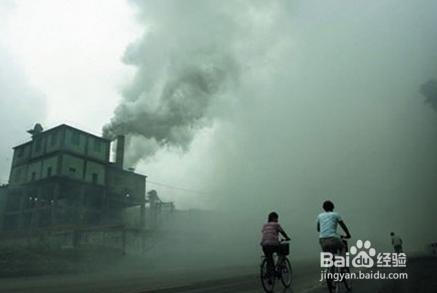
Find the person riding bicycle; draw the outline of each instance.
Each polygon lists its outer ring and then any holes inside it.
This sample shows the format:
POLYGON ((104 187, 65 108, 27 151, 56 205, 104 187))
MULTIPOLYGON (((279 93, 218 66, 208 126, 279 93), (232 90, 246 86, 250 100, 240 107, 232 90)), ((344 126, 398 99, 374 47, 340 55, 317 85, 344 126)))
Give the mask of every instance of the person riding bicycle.
POLYGON ((323 203, 323 208, 324 212, 320 213, 317 218, 317 230, 319 233, 319 241, 323 252, 330 252, 335 253, 345 249, 344 244, 341 239, 341 238, 337 232, 337 226, 339 225, 347 235, 343 238, 350 238, 351 236, 349 231, 346 225, 339 214, 336 212, 334 212, 334 204, 328 200, 323 203))
POLYGON ((279 217, 276 212, 271 212, 268 216, 267 223, 264 224, 262 230, 262 236, 261 245, 265 256, 267 260, 268 270, 269 274, 274 271, 274 266, 273 253, 280 253, 280 248, 279 233, 288 241, 290 239, 286 232, 282 228, 278 221, 279 217))

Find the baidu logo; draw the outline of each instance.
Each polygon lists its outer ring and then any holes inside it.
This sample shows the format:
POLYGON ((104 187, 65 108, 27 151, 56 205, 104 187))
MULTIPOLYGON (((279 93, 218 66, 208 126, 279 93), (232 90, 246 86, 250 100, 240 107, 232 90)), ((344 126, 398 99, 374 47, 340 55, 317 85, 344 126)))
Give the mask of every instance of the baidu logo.
POLYGON ((350 250, 342 253, 334 254, 327 252, 322 252, 321 254, 320 263, 322 268, 337 267, 371 268, 375 266, 380 267, 405 267, 407 258, 404 253, 377 253, 369 240, 363 241, 358 239, 355 245, 350 246, 350 250))
POLYGON ((349 251, 350 255, 353 256, 352 261, 352 266, 356 268, 362 267, 366 268, 370 268, 374 266, 374 261, 373 257, 377 256, 376 255, 376 250, 373 248, 371 248, 371 242, 367 240, 363 244, 363 240, 358 240, 355 246, 351 246, 351 247, 349 251))

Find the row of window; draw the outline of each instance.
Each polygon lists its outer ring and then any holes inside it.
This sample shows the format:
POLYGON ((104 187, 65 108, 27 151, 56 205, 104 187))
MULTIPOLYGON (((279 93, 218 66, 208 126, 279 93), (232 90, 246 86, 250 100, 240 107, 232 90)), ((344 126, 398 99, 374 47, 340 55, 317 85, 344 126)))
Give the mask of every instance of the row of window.
MULTIPOLYGON (((51 177, 52 175, 52 167, 48 167, 46 171, 47 173, 46 172, 46 177, 51 177)), ((36 172, 32 172, 31 177, 31 181, 35 181, 36 179, 36 172)))
MULTIPOLYGON (((98 174, 96 173, 92 173, 92 183, 97 184, 98 182, 98 174)), ((76 173, 76 168, 71 167, 67 170, 69 170, 69 174, 74 176, 76 173)), ((47 177, 51 177, 52 175, 52 167, 48 167, 47 170, 47 177)), ((36 180, 36 172, 32 172, 31 182, 36 180)))
MULTIPOLYGON (((92 173, 92 182, 93 184, 97 184, 98 182, 98 178, 99 178, 97 173, 92 173)), ((76 173, 76 168, 70 167, 69 169, 69 173, 74 176, 76 173)))
MULTIPOLYGON (((81 137, 78 132, 73 132, 71 138, 71 143, 74 145, 79 146, 81 141, 81 137)), ((93 150, 96 152, 101 152, 102 150, 102 143, 100 140, 96 139, 94 139, 93 142, 93 150)))
MULTIPOLYGON (((17 169, 15 175, 15 181, 17 182, 21 181, 21 169, 17 169)), ((93 184, 97 184, 99 179, 99 177, 97 173, 92 173, 92 182, 93 184)), ((52 171, 53 170, 52 167, 48 167, 46 170, 46 177, 50 177, 54 175, 52 171)), ((67 170, 69 170, 69 174, 74 176, 76 173, 76 168, 71 167, 67 170)), ((37 174, 36 172, 32 172, 31 175, 31 181, 35 181, 37 178, 37 174)))
MULTIPOLYGON (((79 146, 81 141, 81 137, 79 133, 77 132, 73 132, 70 139, 72 145, 79 146)), ((42 138, 37 136, 34 140, 35 147, 34 148, 36 153, 40 152, 42 148, 42 138)), ((103 143, 99 140, 94 138, 93 143, 93 151, 96 152, 101 152, 103 143)), ((51 146, 55 146, 56 145, 58 140, 58 136, 57 132, 55 132, 50 135, 50 137, 49 141, 51 146)), ((25 147, 20 147, 22 148, 17 149, 17 155, 18 157, 22 157, 24 155, 24 151, 25 147)))

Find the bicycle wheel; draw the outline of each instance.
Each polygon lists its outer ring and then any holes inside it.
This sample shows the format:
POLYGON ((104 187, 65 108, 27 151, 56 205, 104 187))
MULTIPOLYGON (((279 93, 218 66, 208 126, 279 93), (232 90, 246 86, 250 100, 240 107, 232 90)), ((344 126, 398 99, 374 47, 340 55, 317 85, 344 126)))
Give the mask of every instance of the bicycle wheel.
POLYGON ((330 293, 337 293, 337 291, 338 287, 336 287, 336 283, 332 278, 332 277, 336 271, 336 268, 333 266, 328 269, 327 269, 326 273, 331 275, 326 277, 327 286, 330 293))
POLYGON ((280 273, 280 278, 283 285, 286 288, 290 287, 292 282, 292 269, 291 264, 288 258, 284 257, 279 267, 280 273))
POLYGON ((350 269, 347 267, 343 269, 342 272, 344 276, 343 283, 342 281, 342 286, 346 289, 344 290, 348 292, 352 290, 351 281, 350 279, 346 278, 346 274, 349 275, 350 273, 350 269))
POLYGON ((335 289, 336 289, 335 292, 338 293, 349 292, 350 290, 347 286, 347 281, 344 281, 340 282, 336 282, 335 289))
POLYGON ((346 292, 348 292, 352 290, 351 283, 352 282, 348 279, 346 279, 343 281, 343 285, 346 290, 346 292))
POLYGON ((341 268, 336 268, 335 273, 337 273, 339 276, 340 274, 342 275, 344 279, 341 281, 338 280, 334 282, 335 290, 336 293, 349 292, 351 289, 350 284, 350 280, 346 278, 345 273, 349 272, 349 270, 347 267, 347 271, 345 268, 339 269, 341 268))
POLYGON ((261 264, 260 271, 260 278, 264 291, 268 293, 272 293, 274 289, 275 279, 275 277, 274 272, 269 272, 266 259, 264 259, 261 264))

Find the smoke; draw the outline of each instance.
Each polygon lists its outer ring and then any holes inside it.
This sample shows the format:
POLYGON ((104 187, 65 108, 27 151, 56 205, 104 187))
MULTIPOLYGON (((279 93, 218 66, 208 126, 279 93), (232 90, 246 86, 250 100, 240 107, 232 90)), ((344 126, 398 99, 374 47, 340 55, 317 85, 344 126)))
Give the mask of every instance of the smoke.
MULTIPOLYGON (((164 1, 164 3, 136 3, 145 14, 141 17, 148 28, 141 39, 127 49, 124 58, 125 63, 135 66, 137 71, 134 81, 123 91, 123 98, 109 124, 105 125, 103 130, 104 136, 112 138, 120 134, 128 135, 128 151, 127 158, 128 164, 135 165, 139 159, 151 156, 161 147, 173 147, 186 151, 198 130, 213 124, 219 114, 214 109, 214 104, 227 103, 225 99, 236 99, 227 95, 229 89, 235 87, 239 78, 239 63, 236 58, 237 33, 228 33, 230 26, 234 27, 235 15, 229 15, 228 11, 219 5, 213 9, 212 2, 206 1, 195 1, 189 5, 195 5, 202 13, 187 8, 186 4, 179 1, 164 1)), ((237 26, 236 30, 242 29, 237 26)))
MULTIPOLYGON (((183 180, 175 181, 168 177, 161 180, 185 186, 188 182, 210 192, 210 206, 230 213, 222 218, 231 219, 241 227, 245 227, 229 237, 237 254, 247 250, 248 243, 256 243, 259 233, 259 226, 271 210, 277 211, 284 228, 292 235, 294 250, 302 255, 318 252, 314 219, 321 210, 321 203, 328 198, 332 200, 357 239, 369 239, 384 250, 390 249, 389 232, 394 231, 403 237, 410 250, 420 249, 437 236, 433 231, 437 203, 435 199, 437 160, 437 132, 434 114, 418 100, 417 88, 427 77, 435 75, 437 41, 429 36, 435 35, 436 21, 431 11, 435 9, 435 3, 428 1, 401 4, 397 1, 356 3, 340 1, 320 2, 301 0, 289 6, 279 0, 273 5, 255 5, 245 9, 235 9, 236 14, 242 11, 252 11, 248 17, 257 29, 257 34, 243 35, 239 46, 245 48, 245 54, 234 55, 240 66, 239 85, 230 93, 236 97, 224 120, 216 121, 208 151, 196 158, 201 172, 187 172, 183 180), (249 50, 250 44, 258 50, 249 50)), ((180 194, 171 198, 187 206, 197 204, 202 198, 187 202, 187 196, 180 194)), ((210 13, 202 6, 198 15, 210 13)), ((155 168, 166 170, 164 165, 155 168)))
POLYGON ((146 165, 149 173, 156 177, 159 170, 163 182, 208 191, 208 199, 179 193, 169 198, 170 191, 163 192, 163 198, 176 201, 177 206, 196 206, 200 201, 223 212, 219 217, 222 224, 213 228, 225 234, 223 243, 232 239, 233 253, 241 256, 253 244, 251 252, 256 252, 260 226, 271 209, 279 212, 281 223, 292 236, 294 249, 301 255, 316 255, 318 250, 314 220, 324 199, 332 199, 357 239, 368 239, 389 250, 389 232, 394 231, 403 236, 410 249, 419 249, 436 237, 432 225, 435 221, 436 160, 437 134, 434 114, 418 100, 417 87, 430 76, 434 76, 437 44, 435 37, 435 2, 427 1, 401 4, 395 0, 382 2, 308 1, 180 1, 149 1, 136 4, 146 30, 143 37, 126 51, 125 61, 137 67, 136 79, 123 92, 124 97, 105 133, 110 136, 121 133, 130 134, 132 147, 128 147, 135 163, 139 158, 152 155, 161 147, 175 147, 186 151, 191 145, 188 162, 184 160, 146 165), (199 129, 209 127, 207 142, 201 141, 199 129), (235 231, 233 222, 242 228, 235 231))

